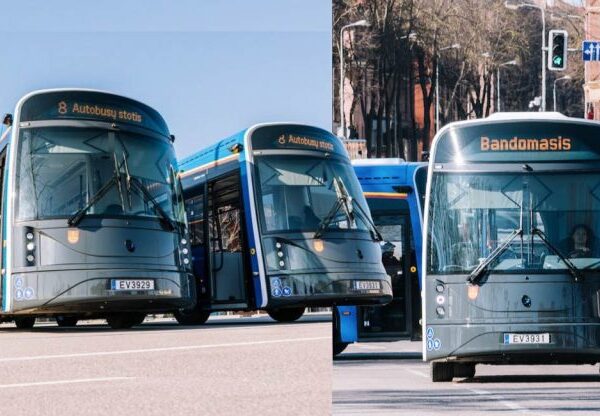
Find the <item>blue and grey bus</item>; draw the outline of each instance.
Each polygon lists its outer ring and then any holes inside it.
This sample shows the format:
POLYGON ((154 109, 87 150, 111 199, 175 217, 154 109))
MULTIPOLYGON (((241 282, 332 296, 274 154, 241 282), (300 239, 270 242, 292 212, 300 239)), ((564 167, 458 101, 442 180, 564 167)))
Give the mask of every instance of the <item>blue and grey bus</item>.
POLYGON ((404 339, 419 340, 421 336, 420 266, 422 243, 422 212, 427 174, 427 164, 418 162, 405 162, 400 159, 368 159, 353 161, 355 171, 362 188, 374 222, 384 240, 380 243, 382 250, 382 262, 392 282, 393 298, 389 304, 382 306, 339 306, 334 310, 333 331, 333 355, 341 353, 349 343, 357 342, 394 341, 404 339))
POLYGON ((373 224, 366 202, 344 146, 339 139, 327 131, 314 127, 295 124, 276 123, 255 125, 190 156, 179 162, 191 239, 194 274, 196 278, 198 300, 196 309, 178 312, 175 317, 183 324, 200 324, 205 322, 212 311, 264 309, 277 321, 292 321, 300 318, 306 306, 326 306, 349 304, 379 304, 391 301, 391 282, 382 265, 379 244, 381 236, 373 224))
POLYGON ((162 117, 152 108, 131 99, 98 91, 73 89, 57 89, 32 92, 18 102, 14 115, 7 114, 3 122, 8 127, 0 141, 1 232, 2 238, 1 321, 15 321, 18 328, 31 328, 38 316, 56 317, 59 325, 75 325, 80 318, 105 318, 113 328, 127 328, 142 322, 147 312, 173 311, 190 306, 194 298, 190 259, 184 207, 171 136, 162 117))
POLYGON ((455 377, 474 377, 476 364, 594 364, 600 361, 600 200, 600 123, 568 118, 557 113, 504 113, 481 120, 454 123, 444 127, 434 139, 429 167, 425 209, 423 316, 424 359, 431 362, 432 381, 448 381, 455 377))

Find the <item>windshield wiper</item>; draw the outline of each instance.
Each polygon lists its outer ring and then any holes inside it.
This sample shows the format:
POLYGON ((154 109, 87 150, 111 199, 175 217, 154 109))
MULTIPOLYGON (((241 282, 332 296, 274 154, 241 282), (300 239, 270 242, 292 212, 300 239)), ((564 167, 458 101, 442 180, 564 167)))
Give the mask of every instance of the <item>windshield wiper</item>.
POLYGON ((352 206, 352 198, 347 193, 343 187, 339 182, 337 178, 333 177, 333 182, 337 196, 336 201, 328 213, 319 224, 318 228, 313 237, 314 238, 319 238, 335 217, 340 208, 344 207, 346 215, 349 221, 354 221, 354 216, 352 206))
POLYGON ((550 242, 544 232, 535 227, 531 229, 531 235, 537 235, 548 248, 564 262, 576 282, 583 280, 583 275, 581 274, 581 270, 576 267, 569 259, 562 255, 558 249, 550 242))
POLYGON ((110 180, 105 183, 102 187, 89 201, 85 206, 81 208, 70 217, 67 222, 69 226, 76 226, 86 214, 87 210, 97 203, 108 192, 112 186, 116 185, 120 180, 119 175, 115 172, 110 180))
POLYGON ((467 280, 468 281, 473 284, 477 283, 483 275, 485 271, 491 263, 507 250, 513 240, 519 236, 523 236, 523 232, 522 228, 514 230, 504 242, 490 253, 470 274, 467 280))
POLYGON ((375 241, 384 241, 383 237, 372 220, 369 216, 364 210, 359 203, 352 199, 352 203, 358 208, 358 211, 361 217, 366 224, 371 227, 371 233, 375 241))
POLYGON ((135 188, 139 190, 141 194, 147 202, 150 202, 153 206, 154 211, 160 216, 161 222, 165 224, 169 227, 171 231, 178 229, 178 228, 173 221, 154 198, 143 183, 139 179, 135 177, 129 176, 128 178, 129 184, 133 184, 135 188))

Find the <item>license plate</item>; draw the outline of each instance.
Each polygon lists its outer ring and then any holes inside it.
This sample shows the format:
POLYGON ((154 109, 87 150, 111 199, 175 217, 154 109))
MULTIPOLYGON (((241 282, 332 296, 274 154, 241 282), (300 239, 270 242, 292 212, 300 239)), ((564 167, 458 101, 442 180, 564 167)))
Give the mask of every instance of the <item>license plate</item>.
POLYGON ((504 344, 550 344, 550 333, 504 333, 504 344))
POLYGON ((355 281, 353 282, 354 286, 354 290, 378 290, 381 288, 380 283, 379 281, 355 281))
POLYGON ((140 280, 142 279, 112 279, 111 282, 111 290, 122 290, 126 291, 139 290, 154 290, 154 280, 148 279, 140 280))

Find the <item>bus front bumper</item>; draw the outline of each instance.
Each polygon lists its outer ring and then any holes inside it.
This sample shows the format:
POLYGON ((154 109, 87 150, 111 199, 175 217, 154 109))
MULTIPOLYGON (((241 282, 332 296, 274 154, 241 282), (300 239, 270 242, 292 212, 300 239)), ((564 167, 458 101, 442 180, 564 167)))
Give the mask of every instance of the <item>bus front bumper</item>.
POLYGON ((562 322, 564 323, 528 324, 494 324, 484 325, 480 324, 460 325, 429 325, 425 328, 424 353, 424 360, 429 361, 449 360, 453 361, 494 364, 594 364, 600 361, 600 323, 562 322), (515 333, 521 339, 532 343, 515 343, 515 333), (523 337, 532 334, 541 336, 523 337))
POLYGON ((373 305, 386 304, 392 300, 392 290, 390 277, 386 274, 376 273, 327 273, 323 274, 300 274, 277 276, 270 276, 269 281, 270 287, 268 308, 305 306, 326 307, 337 305, 373 305))
POLYGON ((97 315, 110 312, 167 312, 192 307, 195 297, 195 288, 193 282, 193 275, 174 271, 162 271, 138 269, 106 269, 102 270, 70 270, 17 273, 13 274, 10 292, 12 309, 9 313, 47 315, 66 313, 73 314, 90 314, 97 315), (148 290, 130 290, 116 289, 113 282, 119 280, 135 281, 137 280, 153 282, 153 288, 148 290))

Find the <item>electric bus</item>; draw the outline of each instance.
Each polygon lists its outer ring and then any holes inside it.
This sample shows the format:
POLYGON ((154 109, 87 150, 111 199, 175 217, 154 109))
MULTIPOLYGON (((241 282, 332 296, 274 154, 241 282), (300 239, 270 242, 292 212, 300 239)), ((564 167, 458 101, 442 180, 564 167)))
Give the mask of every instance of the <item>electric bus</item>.
POLYGON ((13 116, 7 113, 4 121, 7 128, 0 140, 1 233, 2 237, 1 321, 14 321, 19 328, 31 328, 38 316, 56 317, 59 325, 75 325, 80 318, 106 318, 112 328, 127 328, 142 322, 147 312, 173 311, 190 306, 195 298, 183 201, 172 140, 164 120, 155 110, 137 101, 109 93, 79 89, 56 89, 32 92, 18 102, 13 116))
POLYGON ((335 304, 377 304, 390 302, 392 295, 391 281, 382 264, 379 243, 382 238, 372 222, 369 210, 343 144, 337 137, 322 129, 298 124, 275 123, 255 125, 221 141, 180 161, 180 171, 189 225, 198 300, 195 309, 179 311, 175 316, 181 324, 202 324, 212 311, 265 310, 277 321, 292 321, 299 318, 307 306, 331 306, 335 304))
POLYGON ((481 120, 453 123, 444 127, 434 139, 428 174, 424 222, 423 359, 431 362, 432 381, 448 381, 455 377, 474 377, 476 364, 594 364, 600 361, 600 127, 600 123, 566 117, 556 113, 503 113, 481 120))
POLYGON ((353 161, 354 169, 363 190, 374 223, 384 238, 380 243, 382 251, 382 262, 392 282, 393 300, 385 306, 341 306, 334 309, 333 332, 333 355, 341 353, 349 343, 358 342, 393 341, 404 339, 416 340, 421 338, 420 266, 422 243, 422 212, 427 174, 427 164, 419 162, 405 162, 401 159, 367 159, 353 161))

